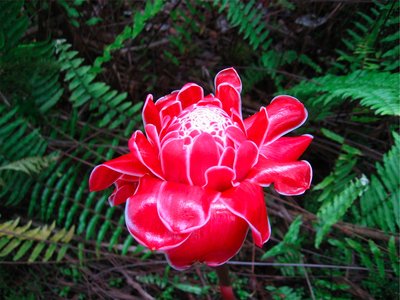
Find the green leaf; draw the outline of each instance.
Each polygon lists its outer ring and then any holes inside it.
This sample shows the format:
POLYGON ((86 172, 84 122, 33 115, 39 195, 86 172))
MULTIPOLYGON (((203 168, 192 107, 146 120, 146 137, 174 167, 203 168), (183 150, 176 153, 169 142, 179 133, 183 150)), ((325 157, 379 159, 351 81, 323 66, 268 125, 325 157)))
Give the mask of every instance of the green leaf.
POLYGON ((300 229, 302 224, 302 218, 300 214, 292 223, 283 239, 280 243, 273 247, 262 255, 261 259, 265 259, 269 257, 285 254, 290 251, 292 251, 299 248, 302 239, 299 236, 300 229))
POLYGON ((99 23, 103 21, 104 20, 100 17, 92 17, 86 21, 85 24, 89 26, 93 26, 98 24, 99 23))
POLYGON ((399 257, 398 252, 396 249, 396 244, 395 237, 393 236, 391 236, 390 240, 389 238, 388 248, 390 260, 392 267, 392 268, 397 276, 399 276, 400 274, 400 261, 399 257))
POLYGON ((378 269, 378 274, 380 278, 384 278, 385 276, 385 268, 384 264, 383 255, 381 251, 372 239, 368 241, 370 249, 374 257, 375 263, 377 265, 378 269))
POLYGON ((323 204, 317 212, 318 222, 315 227, 316 227, 317 233, 316 231, 315 247, 318 248, 323 240, 324 236, 328 233, 331 227, 343 217, 346 212, 351 206, 356 199, 364 193, 367 188, 368 181, 365 176, 358 179, 353 182, 350 182, 347 186, 340 194, 334 195, 332 201, 323 204))
POLYGON ((174 283, 174 287, 184 292, 193 294, 198 295, 202 295, 206 293, 208 289, 208 287, 201 287, 197 285, 194 285, 182 283, 174 283))

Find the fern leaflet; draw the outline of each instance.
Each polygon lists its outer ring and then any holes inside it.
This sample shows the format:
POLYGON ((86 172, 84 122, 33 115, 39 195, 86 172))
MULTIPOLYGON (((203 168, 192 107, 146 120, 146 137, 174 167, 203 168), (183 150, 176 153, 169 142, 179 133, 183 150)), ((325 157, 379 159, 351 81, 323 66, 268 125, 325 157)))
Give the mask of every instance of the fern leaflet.
POLYGON ((318 209, 317 216, 319 221, 316 225, 316 231, 315 247, 318 248, 323 240, 324 236, 328 233, 332 226, 343 217, 346 212, 357 198, 363 194, 366 190, 368 181, 365 176, 361 177, 361 178, 354 181, 350 182, 347 186, 341 193, 334 195, 331 201, 323 203, 323 205, 318 209))
POLYGON ((385 231, 389 231, 395 233, 400 227, 400 206, 399 202, 400 196, 400 184, 398 179, 400 178, 400 172, 399 168, 400 164, 400 137, 397 133, 393 132, 393 135, 395 142, 391 150, 384 155, 383 160, 383 164, 378 163, 376 164, 377 174, 371 176, 371 182, 367 190, 362 196, 360 200, 361 212, 362 217, 360 221, 363 225, 380 228, 385 231))
POLYGON ((319 109, 318 114, 322 116, 321 111, 329 111, 334 107, 339 105, 347 99, 353 100, 358 100, 361 105, 370 108, 378 115, 387 115, 400 116, 400 97, 398 91, 398 86, 400 79, 400 73, 392 74, 384 72, 359 70, 344 76, 327 75, 323 77, 315 78, 312 82, 304 81, 298 85, 289 90, 288 94, 292 94, 302 99, 306 99, 308 105, 319 109))
POLYGON ((47 155, 49 156, 41 157, 30 157, 21 159, 17 161, 10 162, 5 165, 0 166, 0 172, 4 170, 11 170, 16 171, 23 172, 29 175, 31 175, 35 173, 39 173, 42 170, 46 168, 52 163, 58 159, 58 155, 47 155))
POLYGON ((83 59, 77 58, 77 52, 70 50, 71 45, 59 40, 56 46, 59 57, 59 61, 61 65, 61 70, 66 72, 65 79, 69 84, 69 90, 71 93, 70 100, 75 107, 81 107, 86 104, 89 104, 89 110, 96 110, 99 118, 100 118, 99 127, 106 127, 113 129, 124 123, 126 124, 125 132, 131 132, 136 123, 132 120, 135 114, 140 110, 142 103, 133 104, 132 102, 126 101, 127 97, 127 92, 119 93, 104 83, 100 82, 94 82, 96 75, 89 72, 91 67, 82 65, 83 59))
POLYGON ((50 260, 56 255, 55 260, 58 262, 64 258, 69 247, 69 243, 74 235, 74 225, 69 230, 63 229, 55 231, 55 223, 49 226, 42 226, 32 227, 31 221, 23 226, 18 226, 20 219, 16 219, 0 224, 0 257, 4 259, 6 257, 12 257, 12 261, 21 261, 24 256, 27 262, 33 262, 39 259, 45 262, 50 260))
POLYGON ((102 64, 111 60, 111 56, 113 51, 120 49, 124 46, 125 41, 129 39, 135 39, 143 30, 148 20, 153 17, 162 10, 164 4, 164 0, 154 0, 153 2, 147 1, 143 12, 136 12, 133 18, 133 22, 132 26, 126 26, 122 32, 115 38, 114 42, 106 46, 103 52, 103 55, 98 57, 95 61, 92 70, 93 73, 97 74, 101 72, 102 64))

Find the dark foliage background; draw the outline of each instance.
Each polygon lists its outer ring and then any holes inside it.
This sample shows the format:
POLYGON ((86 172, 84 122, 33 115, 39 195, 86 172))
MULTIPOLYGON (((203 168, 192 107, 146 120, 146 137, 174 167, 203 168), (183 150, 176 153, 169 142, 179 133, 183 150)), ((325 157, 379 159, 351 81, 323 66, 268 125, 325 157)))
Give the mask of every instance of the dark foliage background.
POLYGON ((261 249, 255 248, 249 236, 242 250, 230 263, 236 294, 241 299, 394 299, 399 297, 399 254, 400 200, 399 73, 399 1, 297 1, 279 0, 261 1, 217 0, 213 1, 47 0, 0 0, 0 299, 218 299, 215 271, 199 264, 187 271, 178 272, 170 268, 162 255, 150 252, 136 243, 125 229, 123 207, 108 207, 107 193, 89 193, 87 180, 93 165, 127 152, 127 140, 134 129, 141 128, 141 108, 146 95, 151 92, 158 98, 193 80, 212 92, 214 75, 224 67, 233 66, 240 72, 244 84, 243 109, 245 116, 251 115, 278 94, 294 95, 304 102, 309 111, 309 122, 298 131, 310 133, 316 138, 303 158, 310 161, 314 170, 313 188, 302 197, 284 197, 269 189, 264 192, 273 231, 271 240, 261 249))

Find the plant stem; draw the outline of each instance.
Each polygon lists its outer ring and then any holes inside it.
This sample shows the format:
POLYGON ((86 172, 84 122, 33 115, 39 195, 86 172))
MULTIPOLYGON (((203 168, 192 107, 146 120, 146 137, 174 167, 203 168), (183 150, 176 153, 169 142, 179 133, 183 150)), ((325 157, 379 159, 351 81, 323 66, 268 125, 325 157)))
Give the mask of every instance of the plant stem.
POLYGON ((229 275, 229 270, 228 266, 226 264, 216 267, 216 272, 218 276, 219 280, 220 290, 222 299, 225 300, 235 300, 236 298, 233 291, 230 280, 229 275))

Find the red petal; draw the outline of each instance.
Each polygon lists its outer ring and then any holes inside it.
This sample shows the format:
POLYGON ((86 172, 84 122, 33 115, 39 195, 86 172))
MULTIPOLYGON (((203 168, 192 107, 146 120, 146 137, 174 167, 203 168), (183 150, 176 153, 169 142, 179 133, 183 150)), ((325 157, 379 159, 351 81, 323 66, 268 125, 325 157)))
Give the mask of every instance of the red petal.
POLYGON ((276 191, 281 194, 286 195, 298 195, 303 193, 310 187, 312 176, 312 170, 310 164, 306 161, 284 162, 276 162, 270 161, 260 156, 258 164, 249 172, 248 176, 249 180, 263 186, 267 186, 273 183, 276 191))
POLYGON ((246 130, 252 126, 254 122, 257 117, 258 113, 259 114, 261 113, 259 112, 257 113, 256 113, 252 115, 245 119, 244 120, 243 122, 246 130))
POLYGON ((269 115, 267 114, 267 110, 263 107, 262 107, 259 112, 255 114, 249 118, 244 120, 244 123, 247 131, 247 135, 249 139, 255 142, 257 146, 259 146, 263 144, 265 139, 267 135, 267 131, 269 130, 269 115))
POLYGON ((160 98, 156 101, 155 106, 160 110, 166 106, 170 104, 170 103, 175 101, 177 97, 179 91, 174 91, 170 94, 160 98))
POLYGON ((296 161, 304 152, 307 148, 311 142, 313 138, 311 135, 302 135, 304 136, 292 137, 282 137, 271 143, 263 145, 260 149, 260 153, 266 158, 273 161, 282 162, 287 162, 296 161))
POLYGON ((225 166, 230 168, 234 168, 233 167, 235 156, 235 150, 231 147, 226 147, 223 151, 223 152, 220 158, 219 165, 221 166, 225 166))
POLYGON ((114 159, 113 159, 95 167, 92 172, 89 179, 89 185, 90 191, 99 191, 104 189, 108 187, 116 181, 123 174, 135 176, 142 176, 147 173, 148 173, 148 169, 140 162, 136 155, 129 153, 114 159))
POLYGON ((184 143, 186 142, 182 139, 170 139, 162 145, 161 154, 161 159, 162 167, 165 177, 167 181, 171 181, 184 183, 191 184, 189 173, 189 146, 184 143))
POLYGON ((241 129, 243 131, 241 132, 246 132, 246 130, 241 116, 239 116, 234 110, 231 114, 231 118, 235 125, 241 129))
POLYGON ((162 108, 160 112, 161 118, 164 127, 164 120, 168 120, 173 118, 174 116, 178 116, 182 110, 181 103, 182 102, 176 101, 174 102, 172 102, 166 106, 162 108))
POLYGON ((307 118, 307 112, 303 105, 300 101, 293 97, 289 96, 276 96, 266 108, 268 114, 269 120, 269 124, 268 133, 266 141, 272 141, 289 132, 297 128, 303 124, 307 118))
POLYGON ((197 103, 197 106, 208 106, 206 105, 216 106, 220 108, 222 108, 222 104, 220 100, 214 97, 214 95, 210 94, 206 96, 202 100, 197 103))
POLYGON ((132 153, 136 154, 138 158, 152 173, 160 178, 163 178, 160 162, 158 158, 158 152, 157 148, 152 145, 147 139, 142 132, 138 130, 132 136, 128 143, 130 149, 132 153))
POLYGON ((137 182, 129 182, 121 180, 117 180, 115 183, 116 187, 114 191, 110 197, 108 199, 111 206, 115 206, 126 202, 129 197, 133 196, 136 190, 137 186, 137 182))
POLYGON ((222 194, 220 199, 228 208, 232 213, 243 219, 248 223, 252 230, 252 233, 255 244, 260 247, 270 238, 270 228, 265 204, 263 191, 261 187, 246 181, 237 186, 223 193, 222 194))
POLYGON ((179 129, 181 125, 177 123, 178 124, 173 124, 166 130, 165 131, 165 136, 163 131, 161 135, 160 136, 160 140, 161 144, 165 144, 167 141, 176 139, 180 139, 181 137, 177 129, 179 129), (170 130, 172 131, 169 131, 170 130))
POLYGON ((216 75, 215 80, 215 89, 217 90, 219 85, 223 83, 228 83, 230 84, 240 93, 242 89, 242 85, 241 80, 238 74, 234 68, 228 68, 221 71, 216 75))
POLYGON ((235 181, 242 181, 245 177, 251 168, 257 163, 258 157, 258 148, 253 142, 249 141, 245 141, 245 142, 241 144, 237 150, 234 165, 234 169, 236 174, 235 181))
POLYGON ((158 195, 157 204, 158 213, 165 226, 171 231, 175 233, 181 233, 190 232, 203 226, 210 219, 210 207, 211 203, 219 194, 218 192, 210 190, 206 190, 196 186, 188 185, 172 182, 163 182, 155 179, 154 181, 158 181, 160 183, 151 183, 154 189, 159 191, 158 195))
POLYGON ((139 178, 138 176, 135 176, 123 174, 118 180, 119 181, 126 181, 127 183, 131 183, 136 182, 140 179, 139 178))
POLYGON ((193 83, 186 83, 179 92, 177 98, 177 100, 181 102, 182 104, 182 108, 184 109, 189 106, 202 100, 204 97, 203 89, 198 85, 193 83))
POLYGON ((132 236, 140 243, 152 250, 165 250, 173 248, 181 244, 188 238, 190 234, 178 234, 170 232, 165 226, 158 215, 157 206, 159 191, 153 181, 146 177, 142 177, 136 194, 128 199, 125 210, 125 218, 127 227, 132 236))
POLYGON ((217 201, 211 204, 211 218, 203 227, 193 232, 187 240, 181 245, 175 248, 166 251, 167 258, 172 266, 177 269, 184 269, 189 267, 196 262, 203 262, 210 266, 217 266, 223 264, 235 255, 240 249, 246 236, 248 226, 245 221, 231 213, 221 202, 217 201))
POLYGON ((206 181, 205 188, 206 188, 218 191, 223 191, 229 189, 233 186, 233 180, 235 176, 235 172, 232 169, 225 166, 214 166, 207 170, 206 175, 206 181))
POLYGON ((144 124, 144 125, 149 124, 154 124, 159 131, 161 128, 161 124, 160 120, 159 111, 155 105, 153 101, 153 95, 149 94, 146 99, 143 109, 142 116, 144 124))
POLYGON ((152 146, 159 152, 160 150, 160 141, 159 136, 157 132, 157 130, 155 126, 151 124, 149 124, 145 126, 145 129, 147 137, 152 146))
POLYGON ((217 88, 216 93, 216 97, 221 100, 222 106, 222 107, 228 115, 231 115, 232 110, 240 115, 241 115, 241 99, 240 94, 236 88, 230 84, 228 83, 221 83, 217 88))
POLYGON ((245 134, 242 130, 235 126, 232 125, 228 127, 225 132, 226 132, 227 137, 233 141, 233 143, 239 145, 247 140, 247 138, 245 134))
POLYGON ((190 174, 192 181, 194 185, 203 186, 205 183, 205 173, 210 167, 218 165, 219 156, 217 144, 216 143, 211 135, 207 133, 201 133, 195 140, 192 147, 190 157, 190 174))

